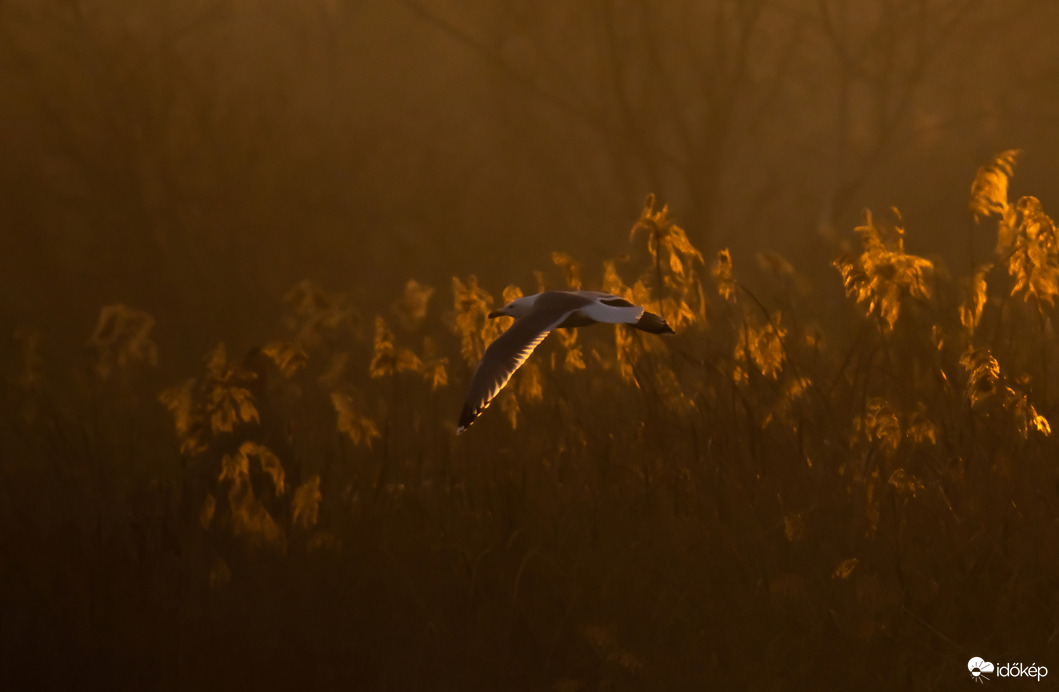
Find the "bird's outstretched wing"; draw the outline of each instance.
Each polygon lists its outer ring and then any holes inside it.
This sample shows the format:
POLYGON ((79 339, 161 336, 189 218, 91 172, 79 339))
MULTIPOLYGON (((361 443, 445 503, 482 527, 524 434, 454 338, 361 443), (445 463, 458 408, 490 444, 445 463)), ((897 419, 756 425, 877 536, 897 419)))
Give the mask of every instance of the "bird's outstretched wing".
POLYGON ((567 312, 558 315, 553 311, 534 306, 530 311, 520 317, 486 349, 472 379, 469 392, 459 420, 457 433, 463 432, 488 406, 517 370, 556 326, 566 318, 567 312))

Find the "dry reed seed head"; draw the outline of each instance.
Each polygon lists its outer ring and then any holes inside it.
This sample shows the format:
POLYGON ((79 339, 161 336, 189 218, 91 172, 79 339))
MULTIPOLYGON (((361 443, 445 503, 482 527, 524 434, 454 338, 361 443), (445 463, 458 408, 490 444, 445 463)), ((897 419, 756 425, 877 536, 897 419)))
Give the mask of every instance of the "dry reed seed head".
POLYGON ((919 402, 916 409, 907 418, 905 429, 905 437, 913 443, 924 445, 933 445, 937 443, 939 428, 929 416, 923 403, 919 402))
POLYGON ((704 266, 704 260, 701 253, 690 241, 684 229, 674 224, 669 227, 669 232, 666 236, 664 246, 670 255, 670 268, 673 273, 680 276, 685 275, 685 267, 689 272, 694 265, 704 266))
POLYGON ((675 372, 671 368, 661 367, 655 375, 654 385, 667 409, 676 413, 684 414, 692 412, 697 408, 693 399, 686 394, 675 372))
POLYGON ((409 279, 405 287, 403 296, 392 303, 391 310, 397 316, 399 324, 406 331, 412 331, 418 328, 424 321, 428 312, 429 302, 436 290, 432 287, 420 283, 413 279, 409 279))
POLYGON ((423 364, 420 358, 413 352, 406 348, 396 346, 393 333, 389 328, 384 318, 376 315, 375 326, 375 331, 372 360, 369 367, 369 371, 372 378, 391 376, 397 373, 410 371, 415 372, 423 372, 423 364))
POLYGON ((196 378, 189 378, 183 384, 167 388, 161 391, 158 396, 158 400, 169 410, 174 419, 174 425, 179 438, 183 438, 194 425, 202 419, 197 415, 196 406, 193 396, 193 391, 197 382, 196 378))
POLYGON ((860 565, 860 560, 856 557, 850 557, 837 565, 831 573, 831 579, 849 579, 849 577, 860 565))
POLYGON ((328 360, 328 364, 323 373, 316 378, 316 381, 323 386, 325 390, 332 391, 338 389, 341 382, 349 371, 350 353, 345 351, 330 353, 328 360))
POLYGON ((375 328, 373 344, 373 355, 369 370, 372 377, 380 377, 394 374, 396 367, 396 347, 394 343, 394 338, 385 321, 380 315, 375 317, 375 328))
POLYGON ((215 385, 210 391, 207 401, 207 410, 209 417, 211 431, 215 434, 226 432, 232 432, 237 424, 244 423, 259 423, 259 415, 249 390, 235 385, 215 385))
POLYGON ((167 388, 158 394, 158 399, 170 412, 174 420, 174 425, 180 444, 180 453, 187 456, 194 456, 208 449, 208 437, 212 429, 208 424, 204 405, 196 400, 195 393, 200 391, 197 378, 192 377, 185 381, 182 385, 167 388))
POLYGON ((220 474, 217 478, 218 481, 224 481, 228 480, 235 481, 250 475, 250 460, 245 454, 241 454, 241 448, 237 453, 225 456, 220 463, 220 474))
POLYGON ((206 361, 207 380, 209 384, 241 384, 248 385, 258 379, 258 372, 247 366, 246 361, 230 360, 227 354, 227 349, 224 342, 220 342, 208 355, 206 361))
POLYGON ((244 441, 235 453, 226 455, 222 462, 222 469, 217 481, 231 480, 236 481, 243 477, 249 478, 251 470, 251 461, 256 459, 257 465, 264 474, 271 479, 276 496, 282 495, 285 491, 284 470, 278 457, 266 446, 253 441, 244 441))
POLYGON ((476 276, 470 275, 465 285, 458 277, 453 277, 454 306, 458 312, 465 312, 479 310, 492 303, 492 297, 479 287, 476 276))
POLYGON ((987 285, 986 276, 994 265, 988 264, 978 266, 971 278, 966 301, 958 307, 961 325, 972 335, 980 322, 987 299, 987 285))
POLYGON ((503 333, 511 323, 511 318, 500 317, 493 319, 485 317, 482 322, 482 326, 480 331, 478 340, 481 346, 481 350, 478 357, 484 352, 485 348, 503 333))
POLYGON ((696 279, 695 284, 664 292, 666 296, 659 301, 648 303, 645 307, 651 307, 655 311, 665 316, 671 327, 678 331, 682 331, 705 316, 705 300, 699 284, 696 279))
POLYGON ((772 316, 771 320, 758 332, 757 337, 751 344, 751 355, 754 362, 762 374, 773 379, 777 378, 784 364, 786 355, 784 346, 787 330, 781 323, 781 313, 777 311, 772 316))
POLYGON ((642 231, 647 235, 648 249, 649 254, 653 257, 657 254, 659 237, 668 231, 668 227, 673 224, 668 219, 668 207, 664 205, 661 210, 655 211, 654 207, 656 200, 654 193, 650 193, 646 197, 640 216, 633 226, 630 232, 630 241, 635 239, 636 235, 642 231))
POLYGON ((493 300, 491 295, 479 288, 476 277, 471 275, 465 285, 458 277, 453 277, 454 306, 456 311, 455 330, 461 341, 461 353, 469 366, 476 365, 487 345, 504 330, 500 323, 506 325, 506 319, 489 320, 488 315, 492 308, 493 300))
POLYGON ((283 297, 284 302, 289 305, 295 314, 310 314, 327 307, 328 302, 326 294, 320 286, 311 280, 306 279, 299 282, 283 297))
POLYGON ((438 357, 434 340, 430 337, 424 337, 422 364, 422 373, 425 381, 431 385, 431 390, 434 391, 448 385, 448 377, 447 373, 448 357, 438 357))
POLYGON ((1042 308, 1041 303, 1054 306, 1056 297, 1059 293, 1059 246, 1057 242, 1055 224, 1042 210, 1038 199, 1031 197, 1023 197, 1018 201, 1019 223, 1014 239, 1014 246, 1007 265, 1009 273, 1015 281, 1010 295, 1022 297, 1024 301, 1029 301, 1031 297, 1036 300, 1038 309, 1042 308))
POLYGON ((941 324, 933 324, 931 327, 930 341, 938 351, 941 351, 944 347, 946 340, 946 330, 941 324))
POLYGON ((572 372, 587 369, 584 361, 582 347, 578 342, 579 332, 577 328, 568 328, 570 329, 555 330, 559 341, 566 353, 563 362, 563 369, 568 372, 572 372))
POLYGON ((617 366, 617 357, 604 356, 596 347, 591 347, 589 351, 589 357, 594 367, 606 372, 612 371, 617 366))
POLYGON ((248 476, 242 476, 231 483, 227 497, 231 514, 233 536, 246 536, 253 543, 263 543, 279 547, 285 546, 285 537, 282 530, 260 500, 254 493, 252 485, 248 476))
POLYGON ((581 345, 575 345, 567 350, 564 360, 564 369, 568 372, 572 372, 586 370, 586 366, 581 345))
POLYGON ((204 425, 195 428, 192 432, 181 439, 180 450, 181 454, 187 456, 194 456, 205 452, 208 448, 207 436, 208 428, 204 425))
POLYGON ((256 379, 256 373, 242 368, 236 363, 229 363, 225 345, 222 341, 210 354, 207 360, 207 368, 208 378, 204 384, 205 396, 203 407, 203 419, 208 420, 210 431, 215 434, 232 432, 236 425, 244 423, 258 423, 260 419, 251 391, 243 385, 256 379))
POLYGON ((1002 151, 988 163, 979 168, 972 184, 969 206, 976 221, 981 217, 996 215, 1003 216, 1008 212, 1008 194, 1009 180, 1012 175, 1016 160, 1021 151, 1017 149, 1002 151))
MULTIPOLYGON (((698 268, 705 266, 701 253, 693 247, 682 229, 673 225, 663 249, 668 255, 668 263, 660 266, 667 267, 669 271, 662 271, 662 286, 658 287, 661 297, 659 308, 675 329, 683 329, 705 317, 705 296, 698 268)), ((649 277, 655 274, 647 270, 643 276, 649 277)))
POLYGON ((255 493, 251 478, 252 468, 258 469, 260 473, 271 480, 275 496, 279 497, 285 490, 284 471, 280 460, 270 449, 256 442, 244 441, 234 454, 225 455, 222 461, 222 468, 218 478, 219 483, 229 482, 227 498, 231 515, 233 535, 246 536, 254 542, 263 542, 280 547, 286 542, 283 532, 255 493), (251 461, 258 462, 252 465, 251 461))
POLYGON ((579 264, 569 254, 562 252, 556 251, 552 253, 552 261, 562 272, 566 287, 571 290, 581 290, 582 286, 581 269, 579 264))
POLYGON ((896 491, 907 498, 915 498, 917 491, 924 490, 925 486, 915 475, 902 468, 897 468, 892 472, 887 480, 888 484, 895 488, 896 491))
POLYGON ((535 270, 532 272, 536 285, 536 292, 540 293, 548 290, 544 272, 540 270, 535 270))
POLYGON ((960 363, 968 375, 966 395, 973 409, 991 400, 998 390, 1001 379, 999 364, 988 348, 976 349, 972 347, 961 356, 960 363))
POLYGON ((936 445, 939 432, 938 427, 927 414, 925 404, 918 402, 914 411, 907 415, 901 414, 883 397, 873 397, 866 404, 865 411, 854 419, 854 440, 871 445, 879 444, 888 459, 897 451, 902 439, 918 445, 936 445))
MULTIPOLYGON (((782 393, 773 404, 771 409, 764 419, 762 427, 766 427, 775 421, 793 431, 798 431, 800 425, 799 418, 792 416, 792 412, 798 409, 799 402, 803 399, 805 394, 813 385, 812 379, 804 376, 789 378, 784 385, 782 393)), ((738 385, 746 385, 748 378, 745 371, 738 372, 738 379, 733 372, 733 382, 738 385)))
POLYGON ((1039 433, 1044 436, 1049 436, 1051 432, 1050 424, 1044 416, 1038 413, 1034 407, 1029 403, 1028 398, 1026 394, 1020 394, 1016 400, 1015 405, 1016 420, 1017 430, 1023 438, 1027 438, 1031 431, 1039 433))
POLYGON ((285 377, 290 378, 299 370, 307 365, 308 357, 303 348, 296 342, 287 342, 275 341, 267 344, 261 349, 262 353, 270 359, 285 377))
POLYGON ((718 293, 721 298, 730 303, 736 302, 736 289, 737 285, 734 279, 734 274, 730 251, 726 248, 718 252, 714 262, 711 268, 711 274, 717 286, 718 293))
POLYGON ((613 259, 604 261, 603 266, 602 288, 606 292, 617 295, 633 303, 633 289, 624 283, 617 270, 615 261, 613 259))
POLYGON ((512 391, 506 390, 501 393, 499 405, 502 412, 507 419, 512 430, 517 430, 518 416, 521 410, 516 394, 512 391))
POLYGON ((791 402, 798 401, 813 385, 812 379, 806 376, 802 376, 790 380, 786 386, 784 399, 791 402))
POLYGON ((564 328, 566 329, 556 330, 555 332, 561 345, 567 350, 576 346, 578 341, 579 332, 577 328, 564 328))
POLYGON ((631 302, 645 307, 645 309, 658 310, 658 306, 652 296, 652 291, 650 281, 641 275, 632 288, 631 302))
POLYGON ((754 316, 747 317, 734 348, 733 356, 738 372, 733 373, 733 380, 738 384, 746 384, 746 368, 750 367, 771 379, 777 379, 783 367, 786 356, 784 342, 787 332, 781 323, 781 314, 777 311, 765 325, 759 327, 754 316))
POLYGON ((535 362, 531 361, 524 364, 520 370, 519 376, 515 389, 518 395, 530 403, 538 403, 543 401, 543 379, 540 366, 535 362))
POLYGON ((319 474, 313 474, 295 490, 291 505, 292 524, 308 530, 317 524, 319 517, 319 507, 322 500, 322 495, 320 489, 320 478, 319 474))
POLYGON ((794 268, 788 260, 778 253, 770 251, 763 251, 755 254, 755 259, 759 267, 762 271, 770 273, 779 278, 785 281, 792 280, 796 274, 794 268))
POLYGON ((960 359, 960 365, 969 373, 965 394, 973 410, 989 413, 999 410, 1009 411, 1012 415, 1017 432, 1025 439, 1031 431, 1047 436, 1051 433, 1050 422, 1029 403, 1028 394, 1018 385, 1013 386, 1006 383, 998 362, 988 348, 976 349, 972 347, 968 349, 960 359))
POLYGON ((311 318, 333 314, 340 311, 344 307, 346 300, 342 294, 328 291, 314 281, 306 279, 299 282, 285 295, 283 300, 290 308, 293 314, 300 317, 311 318))
POLYGON ((139 363, 152 367, 157 366, 157 347, 150 335, 155 323, 154 318, 146 312, 133 309, 121 303, 116 303, 102 307, 95 329, 87 344, 96 354, 95 372, 105 381, 117 370, 122 370, 132 363, 139 363))
POLYGON ((294 340, 304 348, 311 348, 323 344, 327 338, 340 328, 350 324, 354 311, 346 306, 347 301, 343 295, 326 291, 316 283, 310 280, 303 280, 287 293, 283 300, 291 309, 285 320, 286 328, 294 334, 294 340))
POLYGON ((873 397, 866 404, 865 411, 854 419, 854 429, 860 439, 869 444, 878 443, 887 456, 892 456, 897 450, 902 438, 901 426, 897 414, 889 403, 883 397, 873 397))
POLYGON ((241 444, 240 453, 256 458, 261 469, 271 480, 277 497, 286 493, 285 472, 279 457, 264 445, 256 442, 248 441, 241 444))
POLYGON ((359 413, 354 403, 353 397, 348 394, 340 392, 331 392, 330 397, 337 416, 336 422, 338 431, 346 435, 354 445, 371 448, 373 439, 382 438, 375 421, 359 413))
POLYGON ((1015 209, 1009 209, 1009 213, 1007 213, 999 220, 997 228, 997 239, 994 254, 998 260, 1004 261, 1012 251, 1016 240, 1018 230, 1017 215, 1015 209))
POLYGON ((228 360, 226 346, 224 342, 220 342, 210 353, 207 357, 206 362, 206 367, 208 375, 211 379, 218 380, 227 380, 230 376, 230 371, 228 365, 228 360))
MULTIPOLYGON (((669 219, 667 206, 658 212, 654 211, 654 195, 649 195, 639 219, 631 231, 630 240, 634 240, 641 231, 646 235, 648 252, 653 266, 644 271, 637 283, 654 288, 644 296, 636 296, 634 301, 664 315, 674 328, 678 330, 691 324, 705 315, 705 302, 699 275, 695 270, 695 266, 704 266, 703 256, 691 243, 684 230, 669 219), (652 293, 657 294, 657 298, 652 299, 652 293)), ((612 262, 605 265, 604 284, 619 288, 620 283, 612 262)))
POLYGON ((869 252, 874 250, 883 249, 883 243, 880 234, 880 229, 875 225, 872 213, 870 209, 864 209, 865 223, 854 228, 854 232, 860 236, 863 250, 869 252))
POLYGON ((639 386, 635 376, 635 366, 643 352, 642 340, 636 338, 632 331, 624 328, 620 325, 616 325, 615 332, 616 361, 618 366, 619 373, 625 382, 639 386))
POLYGON ((925 300, 931 297, 930 282, 934 270, 933 263, 924 258, 906 253, 903 248, 903 230, 899 226, 893 230, 897 235, 896 241, 888 244, 883 240, 881 231, 874 222, 870 211, 866 211, 866 224, 855 228, 862 238, 863 252, 860 256, 852 258, 844 256, 834 260, 833 265, 840 272, 847 295, 866 308, 865 317, 876 315, 884 321, 888 330, 892 330, 899 316, 903 296, 925 300))
POLYGON ((502 299, 505 306, 515 300, 524 296, 522 289, 518 286, 514 284, 510 284, 504 288, 502 292, 502 299))

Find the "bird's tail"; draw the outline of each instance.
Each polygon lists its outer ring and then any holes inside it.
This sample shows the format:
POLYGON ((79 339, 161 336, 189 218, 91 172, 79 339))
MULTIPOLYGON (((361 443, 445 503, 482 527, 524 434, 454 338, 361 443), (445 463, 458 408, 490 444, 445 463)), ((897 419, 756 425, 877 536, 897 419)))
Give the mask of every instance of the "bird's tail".
POLYGON ((639 329, 650 333, 661 334, 674 333, 674 330, 669 326, 664 317, 650 312, 645 311, 639 319, 633 326, 639 329))

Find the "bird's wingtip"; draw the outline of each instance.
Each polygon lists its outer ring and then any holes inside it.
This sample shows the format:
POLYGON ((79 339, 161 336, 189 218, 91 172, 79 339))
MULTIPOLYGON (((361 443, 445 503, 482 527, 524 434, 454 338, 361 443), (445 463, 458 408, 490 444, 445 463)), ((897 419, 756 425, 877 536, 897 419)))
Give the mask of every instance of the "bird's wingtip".
POLYGON ((469 406, 465 405, 461 413, 459 421, 456 430, 456 434, 459 435, 466 431, 475 420, 480 412, 469 406))
POLYGON ((656 334, 671 334, 675 332, 664 318, 660 315, 645 311, 639 319, 633 326, 640 330, 656 334))

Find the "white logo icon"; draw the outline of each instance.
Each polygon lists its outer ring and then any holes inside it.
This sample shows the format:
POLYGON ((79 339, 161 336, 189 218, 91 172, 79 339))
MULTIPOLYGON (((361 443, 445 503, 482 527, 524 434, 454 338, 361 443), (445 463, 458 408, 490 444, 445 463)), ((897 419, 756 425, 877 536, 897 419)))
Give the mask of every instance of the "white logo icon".
POLYGON ((972 675, 972 679, 976 682, 981 683, 989 678, 984 674, 994 672, 995 668, 994 664, 986 661, 979 657, 972 657, 968 662, 968 669, 972 675))

